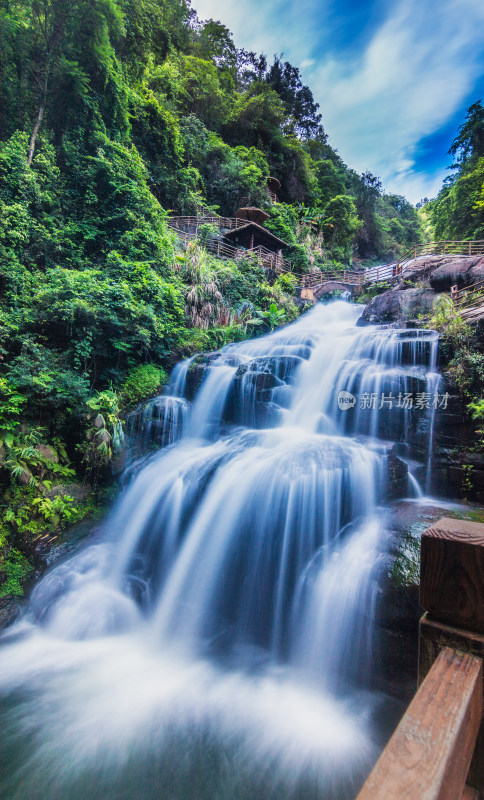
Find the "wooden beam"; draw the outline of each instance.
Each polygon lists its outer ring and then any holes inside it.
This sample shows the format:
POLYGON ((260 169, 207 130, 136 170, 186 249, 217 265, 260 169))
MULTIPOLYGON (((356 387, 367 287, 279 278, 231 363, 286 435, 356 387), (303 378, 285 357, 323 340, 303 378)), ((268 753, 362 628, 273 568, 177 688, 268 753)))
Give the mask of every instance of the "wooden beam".
POLYGON ((484 524, 443 518, 426 530, 422 536, 421 553, 420 603, 433 619, 475 632, 484 633, 484 524))
POLYGON ((482 716, 482 660, 471 655, 445 648, 439 655, 360 793, 357 800, 456 800, 462 796, 482 716))

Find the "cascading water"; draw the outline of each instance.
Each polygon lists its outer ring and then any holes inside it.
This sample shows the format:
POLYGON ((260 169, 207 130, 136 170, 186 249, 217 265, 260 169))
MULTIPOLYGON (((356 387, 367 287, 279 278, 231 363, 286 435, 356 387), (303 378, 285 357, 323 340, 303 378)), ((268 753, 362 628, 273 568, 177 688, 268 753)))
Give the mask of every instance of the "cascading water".
MULTIPOLYGON (((432 405, 421 413, 416 429, 408 407, 390 409, 388 396, 435 392, 435 333, 355 327, 361 308, 338 302, 314 309, 289 326, 263 338, 226 347, 218 354, 192 359, 175 368, 167 395, 137 411, 130 428, 166 447, 139 463, 106 526, 104 539, 53 569, 35 588, 25 617, 4 636, 0 693, 4 702, 1 753, 7 765, 0 795, 10 800, 162 798, 168 800, 334 799, 353 797, 376 752, 371 729, 371 693, 373 614, 376 592, 375 569, 386 548, 384 514, 389 456, 397 439, 405 456, 405 440, 431 434, 432 405), (360 408, 359 397, 387 396, 387 401, 360 408), (348 410, 339 400, 350 396, 348 410)), ((421 448, 422 464, 427 465, 428 450, 421 448)))

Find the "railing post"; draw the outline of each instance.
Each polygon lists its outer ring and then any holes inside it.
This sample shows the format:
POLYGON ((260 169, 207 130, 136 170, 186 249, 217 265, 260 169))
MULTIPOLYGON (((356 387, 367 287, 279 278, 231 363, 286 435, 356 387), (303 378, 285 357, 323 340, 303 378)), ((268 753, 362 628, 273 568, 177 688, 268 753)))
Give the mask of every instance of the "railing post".
POLYGON ((472 250, 472 241, 469 241, 468 255, 471 256, 472 250))
MULTIPOLYGON (((446 518, 442 518, 423 533, 421 544, 420 603, 426 612, 420 621, 419 652, 419 682, 422 682, 442 649, 448 647, 484 658, 484 524, 446 518)), ((482 720, 467 783, 480 791, 484 791, 484 727, 482 720)))
POLYGON ((417 246, 415 243, 414 248, 414 257, 416 260, 417 256, 417 246))
POLYGON ((443 241, 443 255, 447 254, 446 253, 446 241, 443 241))

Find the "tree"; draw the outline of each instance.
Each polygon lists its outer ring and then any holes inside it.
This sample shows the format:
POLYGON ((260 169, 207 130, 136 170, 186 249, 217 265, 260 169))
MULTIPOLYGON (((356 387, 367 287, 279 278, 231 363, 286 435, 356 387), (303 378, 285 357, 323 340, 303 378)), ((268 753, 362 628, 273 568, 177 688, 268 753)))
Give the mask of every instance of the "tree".
POLYGON ((471 163, 479 158, 484 156, 484 108, 479 100, 469 107, 464 123, 460 126, 458 134, 454 140, 449 150, 449 154, 454 155, 454 163, 450 169, 456 168, 461 170, 471 163))

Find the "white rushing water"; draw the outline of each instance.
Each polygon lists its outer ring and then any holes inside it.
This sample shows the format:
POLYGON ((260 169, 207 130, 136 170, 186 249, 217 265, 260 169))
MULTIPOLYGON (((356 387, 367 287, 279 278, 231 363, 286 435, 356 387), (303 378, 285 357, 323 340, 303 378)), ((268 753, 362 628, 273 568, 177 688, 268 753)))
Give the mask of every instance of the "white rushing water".
MULTIPOLYGON (((177 365, 166 395, 140 408, 130 421, 130 430, 162 448, 128 470, 130 479, 106 525, 103 540, 54 568, 36 587, 24 618, 4 636, 0 688, 3 705, 1 754, 7 763, 0 796, 14 800, 82 800, 86 798, 188 800, 336 799, 352 797, 376 753, 371 729, 374 616, 377 566, 386 547, 384 523, 389 453, 395 440, 406 456, 405 438, 415 421, 409 408, 360 408, 362 395, 435 392, 437 336, 431 332, 356 327, 359 307, 340 302, 316 307, 291 325, 263 338, 226 347, 221 353, 177 365), (354 406, 342 411, 337 402, 342 391, 355 395, 354 406)), ((428 468, 432 407, 418 418, 428 443, 421 451, 423 466, 428 468)), ((412 472, 410 494, 421 490, 412 472)))

